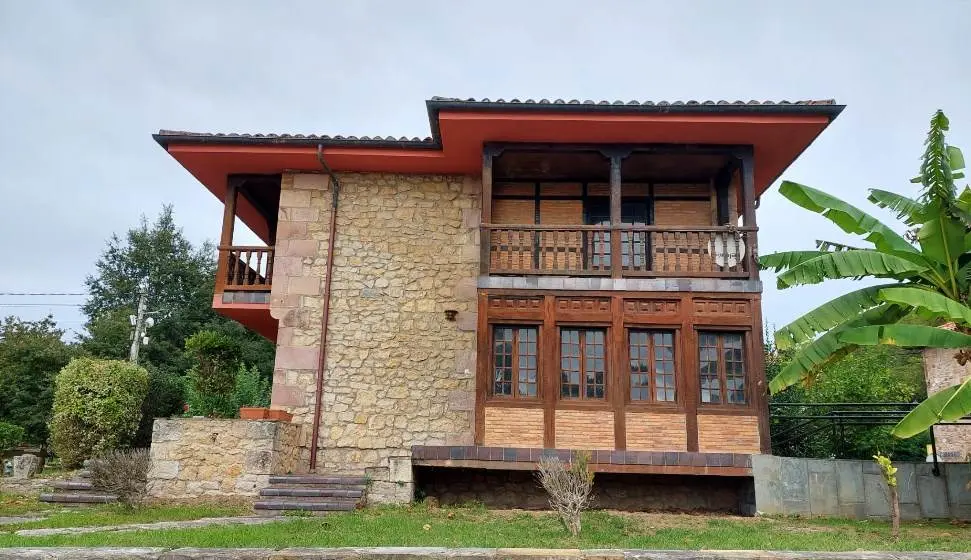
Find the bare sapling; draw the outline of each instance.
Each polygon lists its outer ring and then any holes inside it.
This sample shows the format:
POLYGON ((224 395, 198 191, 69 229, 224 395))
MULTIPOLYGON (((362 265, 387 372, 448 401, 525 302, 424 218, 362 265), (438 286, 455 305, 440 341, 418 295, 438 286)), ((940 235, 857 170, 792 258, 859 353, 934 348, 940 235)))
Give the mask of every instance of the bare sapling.
POLYGON ((581 532, 581 513, 591 505, 594 475, 589 466, 590 456, 589 452, 575 452, 570 463, 565 463, 555 456, 543 456, 538 465, 537 479, 548 494, 550 506, 557 512, 572 535, 576 537, 581 532))

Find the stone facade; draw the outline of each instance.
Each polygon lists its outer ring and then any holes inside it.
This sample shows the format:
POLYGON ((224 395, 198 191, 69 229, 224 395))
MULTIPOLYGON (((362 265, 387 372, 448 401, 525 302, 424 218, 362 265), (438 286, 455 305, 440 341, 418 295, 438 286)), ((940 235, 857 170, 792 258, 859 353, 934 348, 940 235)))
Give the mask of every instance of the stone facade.
MULTIPOLYGON (((368 474, 372 480, 372 502, 409 500, 413 483, 392 477, 391 458, 408 459, 412 444, 472 444, 475 361, 476 287, 479 265, 480 181, 461 177, 353 173, 339 175, 341 187, 337 219, 329 328, 319 444, 318 471, 339 474, 368 474), (458 310, 457 321, 447 321, 445 310, 458 310)), ((332 210, 332 186, 326 175, 288 174, 283 176, 270 314, 280 321, 271 407, 290 411, 298 428, 299 463, 308 463, 314 410, 315 372, 318 365, 330 214, 332 210)))
POLYGON ((269 475, 296 472, 307 464, 297 461, 299 426, 285 422, 197 418, 155 419, 150 455, 152 463, 148 476, 148 496, 175 500, 209 497, 255 497, 268 483, 269 475))
MULTIPOLYGON (((924 349, 923 353, 924 371, 928 394, 933 394, 948 387, 960 384, 971 374, 971 365, 961 366, 953 357, 956 351, 952 349, 924 349)), ((935 426, 934 431, 939 461, 954 462, 971 460, 971 427, 965 426, 935 426)))

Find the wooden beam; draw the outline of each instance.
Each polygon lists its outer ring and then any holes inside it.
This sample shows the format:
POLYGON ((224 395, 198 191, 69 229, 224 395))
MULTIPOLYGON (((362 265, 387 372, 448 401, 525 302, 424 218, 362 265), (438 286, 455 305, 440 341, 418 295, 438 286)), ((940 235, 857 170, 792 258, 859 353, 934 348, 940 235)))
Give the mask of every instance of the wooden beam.
POLYGON ((220 238, 215 285, 215 293, 221 293, 225 291, 225 286, 228 280, 228 263, 230 252, 226 247, 232 246, 238 195, 239 179, 228 176, 226 190, 224 196, 224 210, 223 221, 220 238))
MULTIPOLYGON (((743 211, 743 218, 744 226, 748 228, 757 228, 755 209, 754 178, 754 155, 751 149, 743 151, 740 156, 742 173, 743 211)), ((746 258, 748 262, 750 279, 759 280, 759 269, 757 263, 757 230, 748 234, 746 238, 746 258)))
POLYGON ((610 217, 611 231, 610 235, 611 243, 611 275, 615 278, 621 278, 622 272, 621 233, 619 229, 622 223, 622 181, 621 164, 622 158, 619 153, 612 153, 610 157, 610 217))

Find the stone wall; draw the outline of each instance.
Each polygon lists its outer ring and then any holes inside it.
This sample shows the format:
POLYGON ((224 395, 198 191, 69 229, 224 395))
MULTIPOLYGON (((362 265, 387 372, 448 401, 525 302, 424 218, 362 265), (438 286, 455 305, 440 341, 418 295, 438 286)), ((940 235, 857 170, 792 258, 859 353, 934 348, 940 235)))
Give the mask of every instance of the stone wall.
POLYGON ((266 486, 270 475, 298 472, 301 465, 297 460, 299 426, 284 422, 197 418, 155 419, 150 454, 152 463, 148 477, 148 493, 150 497, 168 499, 188 499, 206 497, 250 497, 258 495, 260 489, 266 486))
MULTIPOLYGON (((476 290, 479 254, 479 181, 461 177, 375 174, 341 174, 327 353, 318 458, 319 472, 369 474, 375 494, 398 495, 410 492, 410 483, 392 482, 389 458, 407 457, 413 444, 472 444, 475 360, 476 290), (456 322, 446 321, 445 309, 459 311, 456 322)), ((323 283, 327 264, 328 228, 332 203, 332 188, 326 175, 288 174, 283 177, 270 313, 280 321, 271 407, 290 411, 299 429, 300 462, 309 460, 316 369, 318 365, 323 283)))
MULTIPOLYGON (((886 485, 874 461, 809 459, 754 455, 752 459, 755 482, 756 507, 760 512, 770 514, 839 517, 859 519, 889 517, 889 503, 886 485)), ((940 476, 934 476, 931 463, 899 463, 897 476, 902 518, 907 519, 936 518, 971 519, 971 470, 967 464, 940 464, 940 476)))
MULTIPOLYGON (((594 508, 630 511, 715 511, 750 515, 755 512, 751 504, 752 479, 746 477, 656 475, 597 473, 594 479, 594 508)), ((416 467, 417 492, 419 497, 434 497, 443 505, 459 505, 477 502, 495 508, 549 509, 548 496, 537 482, 533 471, 474 470, 470 469, 416 467)))
MULTIPOLYGON (((971 373, 971 364, 963 366, 958 363, 953 357, 956 351, 952 349, 924 349, 923 354, 924 371, 928 394, 932 394, 946 388, 962 383, 971 373)), ((933 427, 935 437, 938 457, 940 461, 958 462, 971 460, 971 426, 951 426, 943 425, 933 427)))

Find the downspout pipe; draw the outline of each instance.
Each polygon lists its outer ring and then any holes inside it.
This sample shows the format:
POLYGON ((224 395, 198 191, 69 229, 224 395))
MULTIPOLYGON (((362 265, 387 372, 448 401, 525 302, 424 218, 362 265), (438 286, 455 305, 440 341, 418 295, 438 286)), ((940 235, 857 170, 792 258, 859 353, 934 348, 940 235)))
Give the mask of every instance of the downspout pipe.
POLYGON ((333 272, 334 252, 336 233, 336 220, 339 202, 340 184, 338 179, 323 157, 323 144, 318 144, 316 153, 317 159, 325 173, 329 176, 332 186, 332 206, 330 215, 326 270, 324 280, 324 290, 322 308, 320 344, 316 381, 315 399, 309 469, 315 473, 317 465, 318 444, 320 429, 320 419, 322 411, 323 382, 325 372, 327 352, 327 342, 331 288, 333 272))

